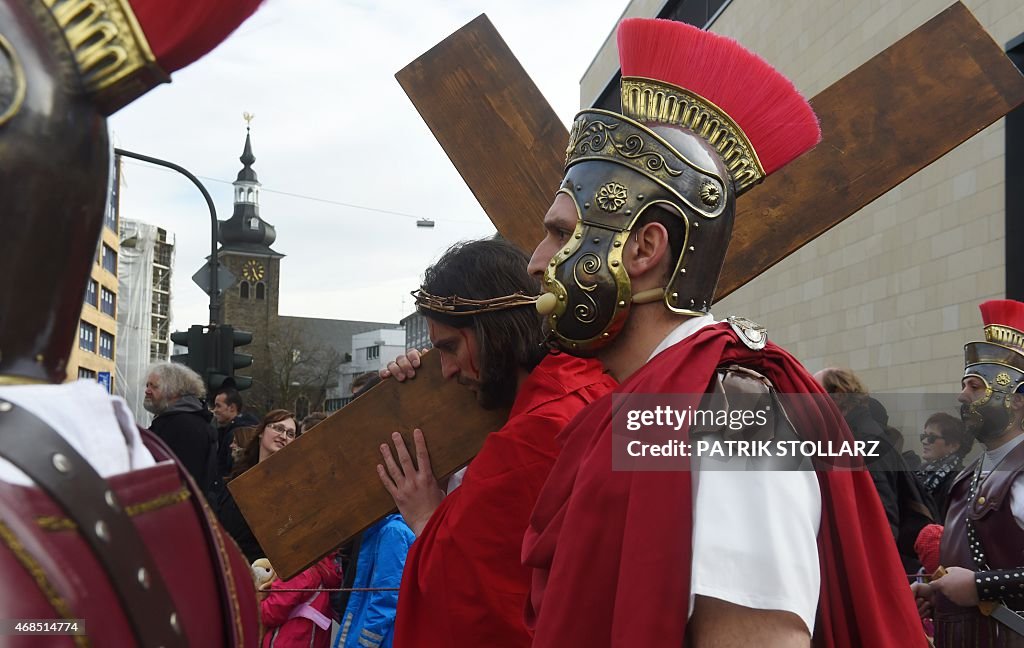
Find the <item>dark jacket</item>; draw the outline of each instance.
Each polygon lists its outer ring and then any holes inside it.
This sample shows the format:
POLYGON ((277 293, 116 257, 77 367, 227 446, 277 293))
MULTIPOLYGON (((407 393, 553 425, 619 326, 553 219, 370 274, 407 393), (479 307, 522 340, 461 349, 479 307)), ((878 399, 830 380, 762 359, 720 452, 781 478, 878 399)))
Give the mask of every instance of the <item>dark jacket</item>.
POLYGON ((892 444, 889 435, 866 405, 846 413, 845 417, 855 440, 879 442, 876 451, 879 457, 865 460, 870 472, 905 567, 910 571, 915 571, 920 567, 913 546, 918 534, 922 528, 936 520, 934 504, 930 496, 919 484, 899 452, 892 444))
POLYGON ((227 476, 231 473, 233 465, 231 450, 235 429, 245 427, 259 426, 259 420, 249 413, 243 412, 233 419, 227 424, 217 428, 218 438, 217 465, 218 473, 222 478, 227 476))
POLYGON ((223 488, 218 494, 218 498, 215 508, 217 515, 222 527, 235 541, 247 559, 251 563, 258 559, 266 556, 230 492, 227 488, 223 488))
POLYGON ((174 402, 153 420, 150 429, 167 444, 192 476, 204 493, 209 493, 216 480, 217 439, 215 430, 211 422, 213 414, 194 396, 189 395, 181 398, 174 402))

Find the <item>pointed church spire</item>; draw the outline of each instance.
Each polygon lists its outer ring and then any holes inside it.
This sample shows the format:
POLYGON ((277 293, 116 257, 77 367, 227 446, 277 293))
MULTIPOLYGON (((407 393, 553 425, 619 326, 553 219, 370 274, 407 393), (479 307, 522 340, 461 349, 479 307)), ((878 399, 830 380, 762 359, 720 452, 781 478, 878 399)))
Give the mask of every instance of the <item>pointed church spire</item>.
POLYGON ((220 240, 223 246, 221 250, 232 250, 274 255, 278 254, 269 248, 276 238, 276 233, 273 227, 260 217, 259 195, 261 186, 252 165, 255 161, 251 140, 251 121, 255 116, 247 112, 242 114, 247 123, 247 131, 243 152, 239 159, 243 165, 234 184, 234 211, 231 218, 220 223, 220 240))
POLYGON ((243 167, 239 172, 236 182, 247 182, 258 183, 256 172, 251 168, 256 159, 252 151, 251 138, 250 132, 251 128, 251 122, 256 115, 244 111, 243 116, 247 124, 247 133, 243 152, 239 159, 242 163, 243 167))

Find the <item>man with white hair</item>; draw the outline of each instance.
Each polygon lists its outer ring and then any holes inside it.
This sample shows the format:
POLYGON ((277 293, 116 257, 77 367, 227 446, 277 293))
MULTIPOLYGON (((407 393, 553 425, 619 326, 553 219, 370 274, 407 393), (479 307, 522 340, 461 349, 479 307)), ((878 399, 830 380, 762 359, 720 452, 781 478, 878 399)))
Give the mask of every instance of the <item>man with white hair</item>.
POLYGON ((203 492, 209 492, 216 478, 216 459, 217 447, 216 432, 211 422, 214 415, 205 407, 201 399, 205 397, 206 389, 200 376, 184 365, 168 362, 160 362, 150 366, 145 390, 144 409, 156 415, 149 428, 167 444, 186 468, 203 492))

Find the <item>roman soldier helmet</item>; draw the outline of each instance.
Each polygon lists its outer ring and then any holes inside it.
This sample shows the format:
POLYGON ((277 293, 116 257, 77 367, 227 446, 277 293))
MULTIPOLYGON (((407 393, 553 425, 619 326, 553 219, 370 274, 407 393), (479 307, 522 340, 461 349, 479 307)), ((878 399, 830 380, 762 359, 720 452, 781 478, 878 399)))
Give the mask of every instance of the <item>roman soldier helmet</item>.
POLYGON ((820 128, 812 109, 790 81, 757 56, 729 38, 674 21, 633 18, 623 21, 618 29, 621 81, 622 114, 597 109, 583 110, 575 117, 566 153, 566 174, 559 190, 574 201, 579 217, 573 236, 546 267, 538 309, 545 315, 555 343, 570 353, 586 356, 610 342, 622 327, 632 304, 660 301, 672 312, 687 315, 704 315, 711 306, 732 229, 736 198, 821 140, 820 128), (665 288, 634 294, 620 259, 631 230, 657 207, 679 221, 682 234, 665 288))
POLYGON ((4 248, 0 263, 0 351, 0 382, 64 382, 67 357, 74 341, 90 266, 94 261, 109 192, 111 161, 105 118, 160 83, 169 81, 168 74, 193 62, 226 38, 258 5, 260 0, 198 0, 181 3, 157 0, 0 0, 0 198, 4 248))
POLYGON ((984 325, 984 341, 969 342, 964 346, 965 362, 964 378, 975 377, 982 381, 985 387, 985 395, 962 408, 962 415, 969 430, 981 440, 1002 434, 1010 420, 1011 395, 1024 393, 1024 302, 1012 300, 990 300, 979 305, 984 325))

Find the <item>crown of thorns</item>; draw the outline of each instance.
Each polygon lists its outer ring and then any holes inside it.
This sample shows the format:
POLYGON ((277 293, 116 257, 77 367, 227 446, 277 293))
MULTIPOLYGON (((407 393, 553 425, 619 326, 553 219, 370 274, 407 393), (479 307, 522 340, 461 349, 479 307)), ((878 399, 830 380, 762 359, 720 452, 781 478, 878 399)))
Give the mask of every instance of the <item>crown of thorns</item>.
POLYGON ((416 301, 416 305, 431 311, 448 315, 473 315, 481 313, 535 305, 537 297, 527 295, 520 291, 510 295, 486 299, 473 299, 463 298, 456 295, 446 297, 436 296, 421 289, 410 292, 416 301))

